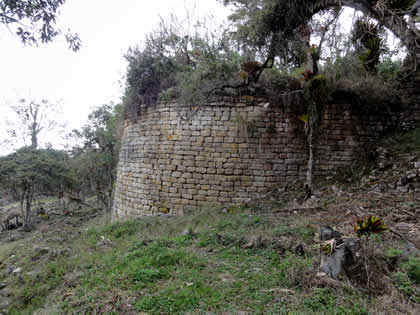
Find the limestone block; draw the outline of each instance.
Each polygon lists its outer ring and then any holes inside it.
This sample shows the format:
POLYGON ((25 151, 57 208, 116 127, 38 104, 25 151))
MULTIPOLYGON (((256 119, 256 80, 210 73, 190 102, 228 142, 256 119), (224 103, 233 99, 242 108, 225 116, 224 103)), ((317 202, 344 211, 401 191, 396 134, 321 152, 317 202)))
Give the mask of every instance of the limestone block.
POLYGON ((208 170, 204 167, 197 167, 196 170, 197 173, 205 174, 207 171, 208 170))
POLYGON ((217 190, 208 190, 207 193, 208 196, 219 196, 220 194, 221 193, 217 190))
MULTIPOLYGON (((222 138, 227 136, 227 132, 224 130, 218 130, 220 131, 215 131, 213 135, 218 138, 222 138)), ((219 142, 223 142, 221 141, 216 141, 219 142)))
MULTIPOLYGON (((206 161, 207 159, 207 157, 200 155, 196 156, 195 159, 197 161, 201 161, 199 162, 203 161, 206 161)), ((197 163, 196 164, 198 166, 202 166, 197 163)))
POLYGON ((216 173, 219 175, 223 175, 225 174, 225 170, 226 169, 222 168, 222 166, 218 166, 216 163, 216 173))
POLYGON ((176 168, 176 170, 180 172, 184 172, 187 171, 187 167, 183 165, 178 165, 176 168))
POLYGON ((206 201, 206 196, 203 194, 197 194, 193 196, 193 199, 199 202, 203 202, 206 201))
POLYGON ((217 203, 218 201, 218 197, 207 196, 206 199, 207 202, 213 203, 217 203))
POLYGON ((201 180, 203 178, 202 174, 198 173, 193 173, 193 178, 197 180, 201 180))
POLYGON ((193 199, 193 195, 185 193, 183 193, 182 196, 183 200, 184 199, 192 200, 193 199))
POLYGON ((182 164, 182 165, 187 167, 192 166, 196 165, 195 164, 195 161, 192 159, 184 159, 183 163, 182 164))
POLYGON ((207 168, 206 170, 207 174, 215 174, 216 173, 216 169, 214 168, 207 168))

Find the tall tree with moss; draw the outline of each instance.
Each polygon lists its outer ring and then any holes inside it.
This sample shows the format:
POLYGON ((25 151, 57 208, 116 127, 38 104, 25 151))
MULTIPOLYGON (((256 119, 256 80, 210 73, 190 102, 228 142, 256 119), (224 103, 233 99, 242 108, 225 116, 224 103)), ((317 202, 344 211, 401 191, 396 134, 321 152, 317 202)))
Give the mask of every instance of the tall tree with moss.
POLYGON ((318 13, 332 8, 349 7, 360 11, 367 16, 390 30, 407 48, 410 55, 414 61, 418 61, 420 57, 420 31, 417 19, 411 17, 413 11, 416 6, 416 0, 376 0, 372 1, 360 0, 276 0, 223 0, 224 4, 234 4, 234 12, 230 18, 236 25, 236 32, 239 39, 250 45, 266 51, 266 58, 270 58, 280 50, 284 42, 293 39, 298 29, 306 24, 318 13))
MULTIPOLYGON (((366 16, 364 20, 358 19, 355 24, 352 38, 361 60, 364 64, 366 70, 374 72, 378 63, 382 47, 381 36, 381 26, 387 27, 406 46, 414 65, 420 57, 420 34, 416 20, 408 17, 415 2, 414 0, 384 0, 372 1, 356 0, 352 1, 340 0, 295 0, 291 1, 281 0, 225 0, 224 3, 233 5, 233 12, 230 17, 235 29, 235 37, 243 46, 250 47, 259 52, 259 57, 266 62, 261 62, 261 66, 265 67, 267 61, 277 60, 285 65, 292 60, 287 56, 293 55, 297 47, 300 47, 304 67, 303 74, 303 83, 299 93, 304 99, 307 109, 305 114, 301 116, 307 136, 309 152, 305 186, 306 198, 310 197, 313 191, 314 145, 319 124, 320 108, 327 98, 325 77, 317 76, 318 69, 317 63, 322 47, 309 47, 309 38, 311 34, 310 23, 314 16, 320 13, 347 7, 353 8, 360 11, 366 16), (377 24, 371 23, 368 19, 377 20, 377 24)), ((327 28, 334 23, 324 23, 323 27, 327 28)), ((323 39, 321 34, 321 44, 323 39)))

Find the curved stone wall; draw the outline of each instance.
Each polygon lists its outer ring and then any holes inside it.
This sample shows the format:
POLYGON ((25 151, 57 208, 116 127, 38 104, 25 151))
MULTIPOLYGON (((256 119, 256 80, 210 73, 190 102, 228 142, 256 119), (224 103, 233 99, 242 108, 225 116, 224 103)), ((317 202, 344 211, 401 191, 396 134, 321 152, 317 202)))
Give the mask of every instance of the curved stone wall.
MULTIPOLYGON (((306 167, 307 147, 302 123, 298 116, 304 112, 300 104, 285 106, 269 103, 265 99, 245 98, 238 101, 229 100, 195 107, 174 104, 160 104, 142 108, 139 120, 126 126, 121 147, 113 212, 114 217, 154 215, 160 212, 179 215, 208 203, 234 204, 262 194, 276 186, 293 179, 303 179, 306 167)), ((316 155, 316 170, 319 175, 324 175, 361 157, 366 145, 397 123, 398 116, 390 111, 373 114, 358 114, 351 106, 344 104, 333 104, 324 106, 316 155)))

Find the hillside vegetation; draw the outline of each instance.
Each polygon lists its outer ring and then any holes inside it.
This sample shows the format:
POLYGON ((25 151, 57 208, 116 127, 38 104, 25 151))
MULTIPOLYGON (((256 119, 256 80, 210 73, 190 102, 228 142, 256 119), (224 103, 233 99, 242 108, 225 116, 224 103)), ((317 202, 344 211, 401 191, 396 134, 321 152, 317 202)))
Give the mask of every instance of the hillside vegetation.
POLYGON ((364 165, 351 168, 318 184, 318 201, 311 207, 292 206, 303 194, 299 185, 279 188, 270 195, 245 205, 227 208, 202 207, 189 217, 151 217, 110 224, 92 208, 74 208, 72 216, 62 216, 51 210, 49 219, 45 219, 38 230, 30 233, 7 231, 0 233, 0 313, 15 314, 126 314, 151 313, 210 313, 319 314, 417 314, 420 310, 419 210, 420 206, 419 183, 420 140, 418 129, 409 133, 399 134, 385 140, 377 151, 375 159, 364 165), (320 251, 317 233, 320 225, 330 225, 346 235, 355 236, 352 225, 355 218, 369 214, 381 217, 389 228, 389 232, 361 237, 367 277, 358 282, 351 282, 343 278, 327 280, 317 276, 320 259, 320 251))
MULTIPOLYGON (((317 139, 321 132, 322 107, 340 100, 360 109, 360 114, 387 112, 389 108, 398 110, 402 104, 417 106, 400 86, 417 68, 420 48, 418 1, 224 0, 224 4, 234 6, 227 25, 215 26, 209 18, 196 19, 189 15, 184 20, 176 17, 163 19, 140 46, 131 48, 126 54, 127 63, 122 104, 101 106, 92 111, 85 126, 67 136, 75 143, 70 152, 38 147, 38 136, 45 128, 39 119, 48 102, 24 101, 14 109, 21 124, 9 133, 12 139, 22 127, 30 145, 0 158, 0 202, 19 202, 0 209, 1 216, 11 209, 22 210, 23 228, 14 228, 7 215, 1 222, 6 228, 0 234, 0 314, 145 314, 176 313, 308 314, 420 314, 420 128, 388 137, 380 141, 363 164, 351 165, 326 178, 315 178, 317 139), (226 95, 234 97, 245 95, 266 97, 270 103, 288 105, 294 98, 304 111, 298 118, 304 130, 308 155, 305 182, 288 183, 244 204, 198 207, 189 216, 175 217, 166 215, 111 222, 112 199, 123 127, 141 118, 148 106, 173 101, 195 107, 226 95), (321 257, 332 256, 345 246, 342 238, 333 236, 320 243, 320 226, 329 226, 361 246, 355 255, 359 268, 332 278, 320 270, 321 257), (344 29, 343 5, 362 11, 354 14, 351 31, 344 29), (385 27, 395 35, 406 50, 388 45, 385 27), (44 197, 43 206, 35 202, 44 197)), ((9 9, 18 19, 34 17, 52 33, 29 29, 48 43, 55 35, 55 12, 40 6, 47 20, 40 20, 32 5, 9 9)), ((77 50, 81 42, 75 34, 66 37, 71 49, 77 50)), ((22 30, 21 40, 25 42, 30 34, 22 30)), ((54 0, 54 11, 62 1, 54 0)), ((29 38, 35 44, 38 36, 29 38)), ((7 26, 9 18, 0 22, 7 26)))

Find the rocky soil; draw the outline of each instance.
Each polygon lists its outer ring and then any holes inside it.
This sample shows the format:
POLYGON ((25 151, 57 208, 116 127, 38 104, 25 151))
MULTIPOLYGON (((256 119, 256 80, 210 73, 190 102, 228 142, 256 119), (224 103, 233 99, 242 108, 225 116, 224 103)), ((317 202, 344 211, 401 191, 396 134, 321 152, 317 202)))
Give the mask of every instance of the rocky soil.
MULTIPOLYGON (((53 258, 72 255, 72 248, 68 246, 71 240, 79 236, 83 227, 97 220, 101 221, 103 214, 100 208, 97 207, 96 202, 88 202, 85 204, 70 204, 68 208, 64 211, 57 200, 52 200, 49 198, 35 205, 35 212, 42 206, 45 211, 45 215, 34 215, 33 219, 34 227, 33 231, 27 232, 23 231, 21 227, 17 227, 10 230, 2 230, 0 233, 0 247, 11 248, 10 257, 2 257, 0 252, 0 271, 6 280, 0 281, 0 314, 6 314, 9 304, 8 297, 11 295, 7 284, 16 280, 23 281, 24 276, 32 273, 36 273, 36 263, 33 270, 25 270, 18 266, 23 264, 22 259, 26 259, 24 251, 30 250, 30 258, 34 263, 42 257, 53 257, 53 258), (9 261, 4 264, 3 259, 9 261)), ((17 208, 19 204, 9 204, 0 208, 0 217, 12 209, 17 208)))

